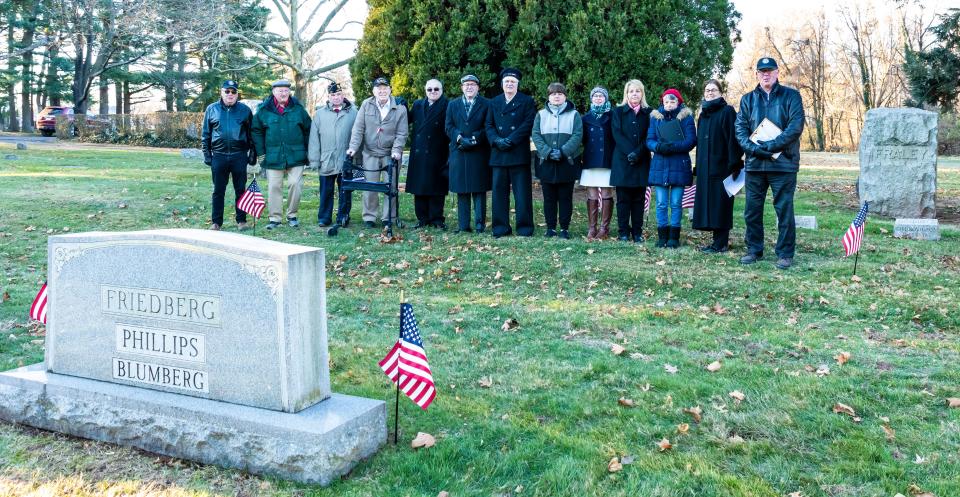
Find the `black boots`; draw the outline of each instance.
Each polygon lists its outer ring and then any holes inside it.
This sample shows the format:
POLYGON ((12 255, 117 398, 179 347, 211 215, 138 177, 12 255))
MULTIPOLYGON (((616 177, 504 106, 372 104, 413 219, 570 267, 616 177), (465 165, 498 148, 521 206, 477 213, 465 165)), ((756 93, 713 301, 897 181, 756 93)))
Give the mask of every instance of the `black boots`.
POLYGON ((662 248, 666 247, 669 239, 670 233, 670 229, 669 225, 664 227, 657 227, 658 238, 655 246, 658 248, 662 248))

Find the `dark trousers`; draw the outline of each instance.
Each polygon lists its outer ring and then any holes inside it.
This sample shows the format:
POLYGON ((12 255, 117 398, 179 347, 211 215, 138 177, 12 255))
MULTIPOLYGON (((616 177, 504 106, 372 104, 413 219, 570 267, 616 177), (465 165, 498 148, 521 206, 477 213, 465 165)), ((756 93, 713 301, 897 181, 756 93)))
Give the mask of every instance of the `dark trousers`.
POLYGON ((561 230, 568 230, 572 215, 572 201, 574 182, 554 183, 545 183, 541 182, 541 186, 543 195, 543 206, 545 221, 548 229, 556 229, 558 220, 558 209, 559 211, 559 225, 561 230))
POLYGON ((228 181, 232 178, 235 195, 235 200, 234 204, 236 213, 235 218, 238 223, 246 222, 246 213, 239 209, 236 205, 246 188, 247 166, 247 152, 242 152, 231 154, 213 154, 211 168, 213 184, 211 220, 213 224, 223 225, 225 192, 228 181))
MULTIPOLYGON (((334 191, 342 187, 342 175, 340 174, 326 176, 322 175, 318 177, 320 182, 319 190, 318 224, 330 225, 332 220, 334 195, 334 191)), ((339 225, 345 226, 348 222, 352 205, 352 192, 341 192, 338 199, 337 216, 336 218, 339 225)))
POLYGON ((509 217, 510 205, 510 195, 512 190, 514 202, 517 236, 533 236, 534 230, 532 207, 532 177, 531 170, 528 164, 513 166, 498 166, 492 167, 493 172, 492 209, 492 235, 497 236, 506 236, 512 233, 509 217))
POLYGON ((642 230, 644 222, 644 210, 646 187, 630 187, 616 186, 616 203, 618 230, 618 236, 633 236, 642 235, 642 230))
POLYGON ((463 193, 457 194, 458 229, 461 231, 468 231, 471 227, 471 203, 473 211, 473 222, 478 232, 483 230, 486 223, 486 192, 481 192, 477 193, 463 193))
POLYGON ((748 253, 763 254, 764 242, 763 211, 768 187, 772 191, 774 207, 778 217, 778 235, 775 251, 778 257, 793 257, 795 252, 795 235, 794 198, 797 174, 785 172, 747 172, 745 189, 746 195, 744 211, 745 227, 745 241, 748 253))
POLYGON ((415 214, 418 221, 423 224, 438 225, 445 222, 443 210, 446 195, 414 195, 414 204, 415 214))

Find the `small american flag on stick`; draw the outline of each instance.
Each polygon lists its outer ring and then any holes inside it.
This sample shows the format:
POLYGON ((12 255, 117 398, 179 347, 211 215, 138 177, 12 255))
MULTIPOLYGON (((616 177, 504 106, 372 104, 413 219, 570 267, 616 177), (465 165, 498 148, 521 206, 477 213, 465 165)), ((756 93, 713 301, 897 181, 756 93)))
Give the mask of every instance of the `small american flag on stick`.
POLYGON ((437 394, 431 372, 411 304, 404 302, 401 306, 401 329, 398 341, 379 364, 384 373, 396 384, 400 390, 425 411, 437 394))
POLYGON ((265 202, 260 188, 255 178, 241 197, 237 204, 239 209, 251 215, 256 218, 259 218, 265 206, 265 202))
POLYGON ((690 185, 692 186, 685 187, 682 198, 682 203, 681 208, 693 208, 695 203, 696 185, 690 185))
POLYGON ((651 201, 652 191, 652 187, 646 187, 645 198, 644 211, 645 213, 649 212, 651 201))
POLYGON ((40 289, 33 302, 30 309, 30 318, 46 324, 47 320, 46 321, 48 298, 48 291, 46 281, 40 289))
POLYGON ((866 218, 868 211, 868 203, 865 202, 862 206, 848 229, 844 235, 841 241, 845 254, 845 258, 858 252, 860 248, 864 232, 866 218))

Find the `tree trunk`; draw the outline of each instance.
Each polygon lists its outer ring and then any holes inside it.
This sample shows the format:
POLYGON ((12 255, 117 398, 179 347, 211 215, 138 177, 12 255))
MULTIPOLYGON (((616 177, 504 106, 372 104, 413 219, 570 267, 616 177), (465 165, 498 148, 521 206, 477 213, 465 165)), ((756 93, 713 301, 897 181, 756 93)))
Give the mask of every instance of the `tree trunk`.
POLYGON ((185 81, 186 43, 182 41, 179 44, 179 50, 177 50, 176 85, 175 89, 176 101, 176 110, 183 113, 186 109, 185 98, 185 81))
MULTIPOLYGON (((59 54, 59 45, 55 44, 48 48, 46 77, 44 87, 44 94, 45 100, 49 100, 49 105, 57 106, 61 105, 61 101, 59 92, 50 92, 57 80, 57 75, 56 60, 59 54)), ((46 102, 41 106, 45 106, 46 102)))
POLYGON ((114 80, 115 109, 114 112, 116 114, 123 114, 123 88, 121 80, 114 80))
POLYGON ((109 81, 103 74, 98 78, 99 82, 99 115, 109 115, 109 81))
POLYGON ((128 115, 132 114, 131 104, 132 94, 130 88, 130 82, 126 79, 123 83, 123 114, 128 115))
MULTIPOLYGON (((25 132, 34 132, 34 126, 32 94, 33 78, 33 49, 27 51, 22 55, 21 62, 21 87, 22 92, 21 105, 21 130, 25 132)), ((23 34, 20 45, 22 47, 28 47, 33 44, 36 27, 37 13, 39 6, 39 2, 34 2, 31 11, 24 10, 23 34)))
MULTIPOLYGON (((15 48, 14 27, 16 20, 16 15, 14 9, 10 7, 7 33, 8 63, 8 73, 11 76, 16 74, 16 63, 14 55, 15 48)), ((14 79, 12 76, 9 83, 6 88, 8 102, 9 116, 8 131, 19 131, 19 121, 17 113, 17 104, 14 79)))
POLYGON ((166 110, 171 113, 174 109, 175 98, 174 91, 174 87, 171 83, 170 79, 173 73, 175 52, 173 41, 171 40, 165 44, 165 65, 164 69, 163 82, 165 97, 166 110))

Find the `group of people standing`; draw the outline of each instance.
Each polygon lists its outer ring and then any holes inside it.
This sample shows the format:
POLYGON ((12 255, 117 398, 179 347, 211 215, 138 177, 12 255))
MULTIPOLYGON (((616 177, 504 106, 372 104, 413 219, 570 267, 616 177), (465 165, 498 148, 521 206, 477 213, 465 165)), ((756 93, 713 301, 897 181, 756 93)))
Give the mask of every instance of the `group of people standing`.
MULTIPOLYGON (((491 192, 491 232, 494 237, 534 235, 532 189, 534 173, 541 184, 547 237, 569 238, 575 182, 586 190, 589 240, 609 238, 615 203, 618 240, 643 243, 644 213, 650 187, 656 191, 657 247, 679 248, 683 190, 696 182, 692 228, 713 232, 713 242, 700 250, 711 254, 728 251, 734 198, 727 194, 723 181, 746 172, 746 253, 740 261, 749 265, 763 258, 763 207, 767 189, 772 189, 778 219, 777 268, 791 267, 795 249, 793 202, 804 118, 799 92, 779 84, 776 60, 764 57, 757 62, 758 87, 741 98, 739 113, 724 100, 719 81, 707 81, 697 116, 677 89, 663 90, 656 109, 648 106, 645 86, 637 79, 626 82, 620 106, 612 104, 608 90, 600 86, 591 89, 589 105, 582 115, 568 99, 566 87, 558 81, 547 86, 545 106, 538 110, 533 98, 520 92, 521 72, 508 67, 499 74, 502 93, 489 99, 479 95, 480 79, 471 73, 460 78, 461 96, 447 100, 441 82, 433 78, 425 83, 425 97, 408 106, 393 96, 387 78, 375 79, 372 94, 356 110, 335 82, 328 87, 329 101, 310 119, 282 81, 274 84, 274 93, 261 104, 249 127, 253 152, 244 151, 244 160, 264 156, 264 167, 268 170, 270 230, 281 224, 282 180, 285 171, 290 183, 287 223, 296 227, 303 165, 309 162, 320 169, 319 226, 331 225, 335 185, 341 180, 343 157, 361 157, 367 181, 379 181, 387 160, 400 160, 409 135, 410 151, 405 191, 413 194, 418 227, 446 227, 442 206, 448 192, 457 193, 457 232, 485 232, 487 191, 491 192), (763 142, 754 133, 765 119, 779 130, 778 136, 763 142), (511 196, 515 213, 512 226, 510 216, 511 196), (285 134, 303 134, 295 139, 284 139, 285 134), (531 142, 534 166, 531 173, 531 142), (696 148, 695 162, 689 155, 696 148)), ((210 137, 223 135, 224 118, 233 104, 225 93, 221 101, 208 107, 204 125, 204 150, 212 165, 214 180, 213 230, 222 226, 224 175, 241 159, 223 159, 233 150, 210 137)), ((366 227, 375 227, 378 214, 385 223, 391 211, 386 204, 380 214, 377 193, 363 192, 363 219, 366 227)), ((350 192, 340 196, 336 222, 344 227, 349 222, 350 192)), ((238 197, 244 188, 233 178, 238 197)))

